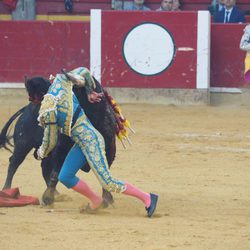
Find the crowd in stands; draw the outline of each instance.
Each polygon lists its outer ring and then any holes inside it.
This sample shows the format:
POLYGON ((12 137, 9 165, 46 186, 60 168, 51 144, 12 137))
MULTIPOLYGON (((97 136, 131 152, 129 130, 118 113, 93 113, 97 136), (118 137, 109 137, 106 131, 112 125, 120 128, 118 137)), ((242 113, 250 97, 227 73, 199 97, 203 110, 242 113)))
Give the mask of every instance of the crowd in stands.
MULTIPOLYGON (((115 8, 115 9, 120 10, 141 10, 146 11, 153 10, 144 4, 145 1, 143 0, 135 0, 131 2, 125 1, 127 2, 122 1, 118 1, 118 3, 115 8)), ((180 9, 180 4, 179 0, 161 0, 159 4, 159 8, 155 10, 158 11, 179 11, 180 9)))
MULTIPOLYGON (((236 0, 212 0, 211 5, 207 7, 213 17, 213 21, 217 23, 245 23, 245 16, 244 12, 239 9, 236 5, 236 0)), ((181 10, 180 8, 180 4, 179 0, 162 0, 160 3, 160 7, 155 11, 176 11, 181 10)), ((144 5, 144 0, 134 0, 133 3, 127 6, 124 6, 123 10, 149 10, 151 9, 144 5)))
POLYGON ((208 8, 208 9, 213 17, 215 22, 218 23, 245 23, 245 16, 244 12, 239 9, 236 5, 236 0, 213 0, 211 4, 208 8))
MULTIPOLYGON (((245 13, 238 8, 236 4, 236 0, 212 0, 210 5, 207 8, 210 12, 213 18, 212 21, 219 23, 246 23, 245 13)), ((110 6, 112 6, 112 9, 119 10, 123 10, 148 11, 152 10, 161 11, 178 11, 182 10, 181 1, 177 0, 159 0, 159 4, 157 9, 153 9, 147 6, 144 0, 122 1, 123 0, 112 1, 110 0, 110 6)), ((12 20, 34 20, 36 17, 35 9, 36 11, 36 0, 3 0, 6 4, 9 2, 16 2, 15 8, 12 11, 12 20)), ((73 6, 74 0, 64 0, 65 10, 68 13, 74 13, 74 9, 73 6)))

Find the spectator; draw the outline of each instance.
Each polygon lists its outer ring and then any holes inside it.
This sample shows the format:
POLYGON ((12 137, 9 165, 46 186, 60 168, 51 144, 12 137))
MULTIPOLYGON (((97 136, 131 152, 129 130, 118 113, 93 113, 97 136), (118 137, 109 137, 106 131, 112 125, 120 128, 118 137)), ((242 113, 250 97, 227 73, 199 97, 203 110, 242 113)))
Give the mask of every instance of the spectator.
POLYGON ((161 4, 160 8, 155 11, 171 11, 173 7, 173 0, 162 0, 161 3, 161 4))
POLYGON ((144 5, 144 0, 133 0, 135 1, 131 4, 133 5, 124 6, 124 10, 142 10, 147 11, 151 9, 147 7, 144 5))
POLYGON ((225 8, 218 12, 214 18, 215 22, 218 23, 245 23, 245 17, 244 13, 235 6, 236 4, 236 0, 224 0, 224 4, 225 8))
POLYGON ((172 11, 180 11, 181 9, 180 10, 180 5, 181 5, 179 0, 173 0, 173 4, 172 11))
POLYGON ((224 0, 212 0, 211 4, 208 8, 209 11, 212 16, 214 16, 220 11, 224 8, 224 0))
POLYGON ((73 11, 73 1, 71 0, 64 0, 65 9, 68 13, 72 13, 73 11))
POLYGON ((35 20, 36 18, 36 1, 34 0, 18 0, 16 7, 16 9, 12 11, 12 19, 15 20, 35 20))
POLYGON ((250 82, 250 24, 245 27, 243 36, 242 37, 240 43, 240 49, 244 51, 246 51, 245 64, 245 80, 249 82, 250 82))

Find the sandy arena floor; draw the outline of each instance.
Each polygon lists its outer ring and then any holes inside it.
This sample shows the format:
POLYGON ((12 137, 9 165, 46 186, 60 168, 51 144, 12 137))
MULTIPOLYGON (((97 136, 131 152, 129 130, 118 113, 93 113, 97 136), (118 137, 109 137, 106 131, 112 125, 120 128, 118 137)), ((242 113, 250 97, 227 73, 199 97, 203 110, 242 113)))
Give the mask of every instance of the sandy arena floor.
MULTIPOLYGON (((160 250, 165 249, 182 250, 186 249, 205 250, 250 250, 250 110, 245 107, 184 107, 153 105, 130 105, 121 105, 124 114, 131 122, 137 133, 131 136, 133 144, 125 151, 117 141, 118 151, 116 160, 112 167, 112 175, 128 181, 147 191, 159 193, 159 203, 155 216, 147 219, 143 204, 133 198, 115 193, 115 207, 110 207, 94 215, 80 214, 78 209, 89 202, 77 193, 59 184, 58 189, 61 194, 61 201, 56 202, 53 207, 30 206, 13 208, 0 208, 0 250, 61 249, 127 249, 160 250)), ((30 154, 18 170, 14 178, 13 187, 19 187, 22 194, 40 197, 45 189, 45 184, 42 178, 39 163, 30 154)), ((26 100, 18 100, 18 104, 1 104, 1 115, 0 124, 1 128, 10 116, 15 111, 24 104, 26 100)), ((7 171, 9 154, 1 148, 0 153, 0 185, 3 186, 7 171)), ((88 181, 97 192, 101 192, 99 185, 92 173, 86 174, 82 173, 78 175, 88 181)))

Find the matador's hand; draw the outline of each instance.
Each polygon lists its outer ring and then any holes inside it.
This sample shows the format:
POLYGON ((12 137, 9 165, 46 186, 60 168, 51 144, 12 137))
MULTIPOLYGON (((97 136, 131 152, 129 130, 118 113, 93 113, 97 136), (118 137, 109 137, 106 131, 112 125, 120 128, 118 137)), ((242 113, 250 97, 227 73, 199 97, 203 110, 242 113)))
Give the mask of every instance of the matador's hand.
POLYGON ((41 156, 40 155, 40 151, 41 150, 37 149, 33 152, 35 153, 33 154, 35 159, 38 160, 42 160, 41 156))
POLYGON ((89 94, 88 95, 88 100, 91 104, 92 103, 100 102, 102 98, 103 94, 104 93, 98 93, 94 91, 89 94))

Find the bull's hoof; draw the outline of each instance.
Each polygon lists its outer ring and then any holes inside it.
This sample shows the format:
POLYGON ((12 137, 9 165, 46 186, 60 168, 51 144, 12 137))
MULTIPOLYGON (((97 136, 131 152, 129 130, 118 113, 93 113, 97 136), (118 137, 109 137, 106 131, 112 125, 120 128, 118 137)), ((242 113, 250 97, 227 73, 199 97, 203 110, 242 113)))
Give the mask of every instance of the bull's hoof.
POLYGON ((43 194, 42 197, 42 201, 43 205, 50 205, 54 203, 54 201, 55 189, 49 188, 47 188, 43 194))
POLYGON ((106 204, 107 202, 106 207, 110 204, 111 205, 113 205, 114 201, 113 197, 111 193, 104 189, 103 188, 103 192, 102 196, 105 202, 106 204))

